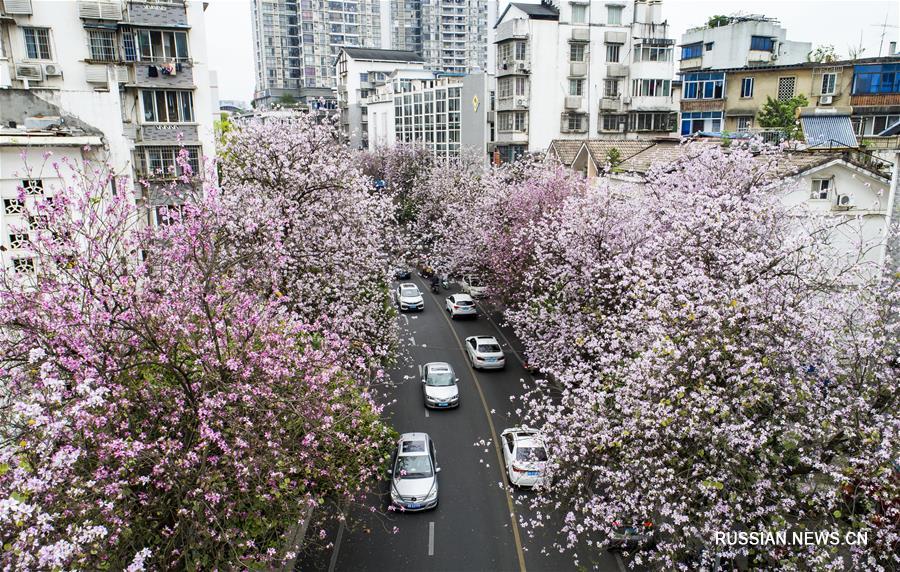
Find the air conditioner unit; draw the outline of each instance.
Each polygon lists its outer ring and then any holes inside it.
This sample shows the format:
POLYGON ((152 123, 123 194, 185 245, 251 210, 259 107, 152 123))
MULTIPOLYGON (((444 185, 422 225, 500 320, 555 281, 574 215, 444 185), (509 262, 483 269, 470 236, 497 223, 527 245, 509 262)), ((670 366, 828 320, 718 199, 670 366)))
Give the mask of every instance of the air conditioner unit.
POLYGON ((528 70, 528 64, 524 62, 520 62, 516 64, 516 67, 517 71, 527 72, 528 70))
POLYGON ((625 104, 630 104, 632 98, 629 96, 622 96, 622 102, 625 104))
POLYGON ((48 77, 62 76, 62 70, 59 64, 53 63, 49 63, 47 64, 43 64, 44 75, 48 77))
POLYGON ((516 101, 516 105, 520 107, 526 107, 528 102, 527 98, 517 98, 516 101))
POLYGON ((39 64, 15 64, 15 71, 16 79, 18 80, 43 81, 43 70, 39 64))
POLYGON ((822 95, 819 99, 819 104, 824 105, 828 105, 832 104, 833 100, 833 95, 822 95))
POLYGON ((855 206, 853 199, 850 195, 844 194, 837 194, 836 207, 844 209, 848 209, 855 206))

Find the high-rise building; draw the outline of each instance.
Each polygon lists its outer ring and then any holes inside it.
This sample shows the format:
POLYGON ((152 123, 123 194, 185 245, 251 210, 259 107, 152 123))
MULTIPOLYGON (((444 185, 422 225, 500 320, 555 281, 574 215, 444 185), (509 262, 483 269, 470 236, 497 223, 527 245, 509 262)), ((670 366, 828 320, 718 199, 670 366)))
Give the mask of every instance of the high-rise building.
POLYGON ((411 51, 423 56, 428 70, 462 73, 488 68, 489 22, 489 0, 252 0, 252 8, 256 74, 256 104, 262 108, 278 101, 305 100, 311 97, 329 97, 331 89, 336 86, 334 63, 342 47, 357 47, 411 51))
MULTIPOLYGON (((149 185, 133 185, 146 209, 149 224, 157 223, 159 208, 176 199, 161 190, 182 170, 177 158, 183 148, 194 171, 199 171, 204 157, 215 157, 213 122, 203 9, 203 3, 180 0, 157 2, 106 0, 86 0, 78 2, 59 2, 51 0, 6 0, 0 15, 0 88, 5 88, 3 116, 8 131, 31 125, 63 135, 79 131, 101 134, 106 158, 118 174, 131 180, 149 179, 149 185)), ((0 191, 5 197, 15 194, 15 180, 2 180, 0 191)), ((60 145, 74 140, 59 138, 60 145)))

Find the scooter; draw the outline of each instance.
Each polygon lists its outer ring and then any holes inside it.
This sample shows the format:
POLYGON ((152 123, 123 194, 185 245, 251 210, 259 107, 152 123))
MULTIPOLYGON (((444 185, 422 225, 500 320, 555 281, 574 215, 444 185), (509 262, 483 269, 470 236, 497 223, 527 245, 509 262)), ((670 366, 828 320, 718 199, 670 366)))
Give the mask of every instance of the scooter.
POLYGON ((439 281, 435 280, 431 282, 431 291, 436 294, 439 293, 439 281))
POLYGON ((443 278, 441 281, 441 285, 445 290, 449 290, 450 288, 449 282, 447 278, 443 278))

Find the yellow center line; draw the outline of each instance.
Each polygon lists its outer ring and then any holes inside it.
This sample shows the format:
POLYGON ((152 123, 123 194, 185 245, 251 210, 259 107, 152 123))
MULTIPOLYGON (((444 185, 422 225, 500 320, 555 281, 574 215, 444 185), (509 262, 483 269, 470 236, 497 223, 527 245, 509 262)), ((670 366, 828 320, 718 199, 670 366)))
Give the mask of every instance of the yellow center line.
MULTIPOLYGON (((498 462, 498 468, 501 472, 501 478, 508 505, 518 560, 520 572, 526 572, 525 559, 513 501, 509 491, 509 485, 503 473, 504 465, 498 437, 484 394, 478 379, 476 370, 472 367, 462 341, 456 331, 443 306, 438 302, 438 310, 443 317, 460 347, 464 351, 466 363, 480 397, 484 412, 488 422, 498 462)), ((437 301, 442 300, 437 295, 437 301)))

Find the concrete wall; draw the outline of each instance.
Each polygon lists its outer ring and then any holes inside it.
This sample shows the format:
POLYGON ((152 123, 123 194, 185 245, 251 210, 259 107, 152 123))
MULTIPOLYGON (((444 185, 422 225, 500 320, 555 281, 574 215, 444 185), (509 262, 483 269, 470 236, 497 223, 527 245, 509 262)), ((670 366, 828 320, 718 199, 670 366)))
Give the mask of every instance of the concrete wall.
MULTIPOLYGON (((787 30, 776 23, 760 21, 746 21, 713 28, 691 29, 681 36, 681 46, 701 42, 705 43, 713 42, 712 49, 708 51, 703 47, 700 65, 703 69, 726 69, 746 66, 749 61, 758 61, 769 58, 772 64, 783 65, 806 62, 807 55, 812 49, 812 42, 786 41, 787 30), (768 53, 750 50, 752 36, 777 37, 777 51, 771 59, 768 53)), ((675 57, 680 57, 680 51, 675 57)))

